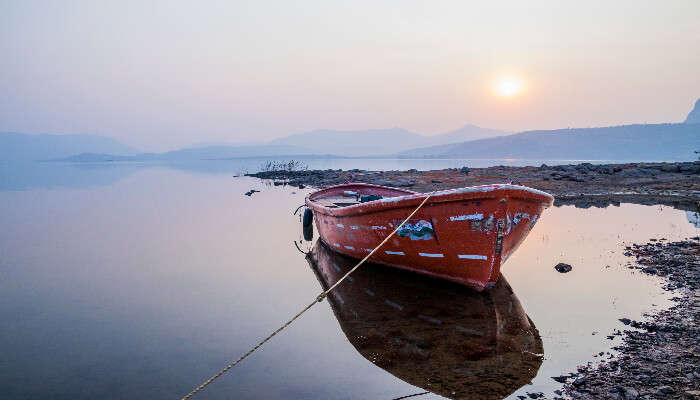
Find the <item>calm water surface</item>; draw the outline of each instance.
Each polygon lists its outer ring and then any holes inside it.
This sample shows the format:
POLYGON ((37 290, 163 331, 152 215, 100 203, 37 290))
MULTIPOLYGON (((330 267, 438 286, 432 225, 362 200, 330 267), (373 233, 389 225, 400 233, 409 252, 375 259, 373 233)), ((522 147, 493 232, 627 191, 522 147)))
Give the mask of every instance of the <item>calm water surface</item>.
MULTIPOLYGON (((0 197, 0 378, 0 397, 10 399, 179 398, 239 355, 314 298, 325 284, 323 272, 345 267, 343 259, 326 254, 325 263, 309 263, 293 244, 301 237, 299 220, 290 213, 303 202, 304 190, 268 186, 251 178, 234 178, 225 170, 154 167, 113 166, 98 171, 86 167, 44 182, 61 181, 62 185, 39 184, 3 173, 0 197), (242 194, 253 187, 263 191, 250 197, 242 194)), ((515 390, 511 397, 534 391, 552 392, 559 386, 551 379, 589 361, 619 342, 604 337, 622 326, 618 317, 639 318, 643 313, 668 304, 669 295, 662 292, 657 278, 638 275, 625 267, 624 244, 662 237, 672 240, 698 235, 695 216, 668 207, 625 205, 602 209, 552 208, 547 210, 524 243, 502 268, 512 293, 503 289, 481 298, 459 288, 380 268, 375 275, 367 270, 341 292, 342 302, 335 297, 314 307, 291 327, 205 390, 200 398, 340 398, 391 399, 427 390, 435 392, 418 398, 449 397, 455 384, 490 371, 492 386, 474 386, 480 396, 496 398, 515 390), (361 299, 359 283, 375 286, 375 294, 430 310, 403 314, 391 307, 361 299), (496 368, 491 364, 540 347, 545 354, 542 362, 527 360, 516 371, 496 368), (375 341, 358 341, 357 337, 384 337, 384 331, 401 336, 392 364, 375 341), (573 264, 573 272, 561 275, 552 268, 558 261, 573 264), (498 326, 510 324, 527 332, 523 337, 498 326), (443 368, 437 382, 425 365, 443 368), (455 326, 465 328, 457 336, 455 326)), ((305 242, 302 249, 311 250, 313 243, 305 242)))

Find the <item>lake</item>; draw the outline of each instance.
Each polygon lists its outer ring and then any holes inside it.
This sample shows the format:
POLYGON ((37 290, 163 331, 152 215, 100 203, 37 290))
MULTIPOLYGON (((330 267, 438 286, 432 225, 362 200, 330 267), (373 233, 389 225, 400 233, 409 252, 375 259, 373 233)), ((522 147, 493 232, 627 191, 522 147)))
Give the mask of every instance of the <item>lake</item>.
MULTIPOLYGON (((322 268, 344 268, 349 261, 327 253, 322 263, 310 264, 301 252, 313 249, 314 242, 303 242, 299 217, 291 215, 310 191, 266 184, 254 178, 232 176, 261 164, 248 162, 201 162, 183 166, 148 164, 75 165, 46 163, 2 166, 0 180, 0 292, 4 296, 0 306, 0 392, 5 399, 112 399, 131 398, 178 399, 240 355, 307 304, 323 289, 322 268), (262 190, 250 197, 242 194, 251 189, 262 190)), ((490 330, 513 304, 538 333, 544 359, 528 364, 524 378, 492 390, 479 387, 478 397, 489 398, 513 391, 510 398, 530 392, 550 393, 561 386, 551 379, 588 362, 596 362, 621 339, 605 337, 624 326, 618 318, 640 319, 644 313, 669 305, 670 293, 662 291, 659 278, 641 275, 626 267, 625 245, 653 238, 675 240, 698 235, 697 215, 667 207, 626 204, 616 207, 582 209, 568 206, 548 208, 527 239, 501 268, 512 291, 495 292, 488 299, 455 287, 369 264, 363 266, 353 285, 341 286, 342 302, 336 296, 315 306, 281 334, 195 397, 256 399, 357 398, 390 399, 426 392, 416 398, 429 399, 450 396, 451 382, 479 375, 482 367, 504 352, 490 338, 490 330), (394 327, 415 336, 417 359, 404 358, 392 364, 377 363, 356 338, 394 327), (414 318, 360 298, 359 281, 378 286, 374 293, 400 302, 409 294, 444 314, 438 325, 433 318, 414 318), (441 373, 441 383, 419 366, 423 363, 458 363, 441 373), (431 349, 426 338, 461 348, 462 358, 431 349), (573 265, 573 271, 563 275, 552 268, 561 261, 573 265), (359 314, 357 323, 347 317, 352 311, 359 314), (453 335, 457 325, 468 335, 453 335)), ((463 166, 463 160, 358 160, 335 162, 320 160, 308 163, 311 168, 426 169, 463 166)), ((494 385, 515 372, 506 370, 489 378, 494 385)))

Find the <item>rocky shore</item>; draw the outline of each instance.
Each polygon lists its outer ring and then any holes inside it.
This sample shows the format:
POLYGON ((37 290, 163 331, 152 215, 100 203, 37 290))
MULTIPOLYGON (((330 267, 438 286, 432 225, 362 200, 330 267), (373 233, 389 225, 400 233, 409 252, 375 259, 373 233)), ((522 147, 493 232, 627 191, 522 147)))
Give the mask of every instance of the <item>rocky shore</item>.
POLYGON ((637 163, 596 165, 585 163, 575 165, 511 167, 499 166, 484 168, 460 168, 426 171, 411 170, 403 171, 331 170, 275 171, 260 172, 247 175, 271 181, 278 185, 290 185, 302 188, 308 186, 316 188, 350 182, 361 182, 406 188, 420 192, 496 183, 515 183, 546 191, 556 196, 556 205, 572 204, 581 207, 604 206, 621 202, 630 202, 642 204, 662 204, 693 211, 697 210, 700 199, 700 161, 671 163, 637 163))
MULTIPOLYGON (((633 259, 628 268, 663 278, 665 289, 674 292, 673 307, 647 316, 642 322, 624 318, 620 320, 627 328, 608 337, 622 336, 622 344, 616 347, 617 355, 601 352, 596 362, 579 367, 577 371, 553 378, 565 386, 556 392, 554 399, 700 399, 700 237, 671 243, 664 240, 653 240, 648 243, 628 247, 625 254, 633 259)), ((578 207, 603 207, 618 203, 661 204, 689 211, 700 210, 700 161, 672 163, 639 163, 596 165, 587 163, 560 166, 464 168, 424 171, 309 170, 299 171, 272 171, 249 174, 275 184, 317 188, 349 182, 363 182, 410 189, 420 192, 496 183, 514 183, 546 191, 555 196, 555 205, 574 205, 578 207)), ((527 394, 532 398, 545 398, 541 393, 527 394)))
POLYGON ((631 328, 613 333, 622 336, 623 343, 615 348, 619 355, 580 367, 575 373, 552 378, 565 383, 563 395, 576 399, 620 399, 624 400, 645 399, 700 399, 700 237, 689 240, 669 243, 663 240, 627 247, 627 254, 635 258, 635 262, 628 266, 643 273, 663 277, 666 290, 675 290, 674 304, 671 308, 646 316, 646 320, 641 322, 624 318, 619 321, 631 328))

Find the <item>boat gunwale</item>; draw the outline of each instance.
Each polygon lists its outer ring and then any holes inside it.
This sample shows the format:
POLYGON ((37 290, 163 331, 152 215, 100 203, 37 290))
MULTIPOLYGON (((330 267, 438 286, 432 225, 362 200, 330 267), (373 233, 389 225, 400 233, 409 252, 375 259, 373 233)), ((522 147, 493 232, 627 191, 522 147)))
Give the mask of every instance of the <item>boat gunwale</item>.
MULTIPOLYGON (((355 182, 345 184, 330 186, 312 193, 306 196, 305 203, 311 209, 322 214, 337 217, 345 217, 380 212, 391 209, 411 207, 420 203, 430 192, 424 193, 378 185, 355 182), (406 192, 406 195, 385 198, 338 208, 331 208, 318 204, 312 198, 326 192, 352 186, 361 186, 369 188, 379 188, 406 192)), ((441 190, 433 193, 427 206, 439 203, 468 200, 491 199, 498 197, 506 192, 505 197, 528 201, 546 203, 545 208, 550 207, 554 200, 553 196, 545 192, 524 186, 508 184, 492 184, 441 190)))

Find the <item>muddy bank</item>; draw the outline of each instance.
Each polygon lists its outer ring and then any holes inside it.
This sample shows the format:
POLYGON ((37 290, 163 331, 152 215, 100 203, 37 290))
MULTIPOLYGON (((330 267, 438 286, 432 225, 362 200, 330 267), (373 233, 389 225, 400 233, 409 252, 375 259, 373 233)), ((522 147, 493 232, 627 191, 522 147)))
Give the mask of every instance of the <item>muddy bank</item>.
POLYGON ((697 210, 700 199, 700 161, 676 163, 637 163, 596 165, 585 163, 575 165, 514 167, 498 166, 483 168, 460 168, 426 171, 410 170, 404 171, 330 170, 282 171, 261 172, 247 175, 271 181, 278 185, 321 187, 351 182, 362 182, 388 186, 408 188, 419 192, 496 183, 515 183, 542 190, 555 195, 557 205, 571 204, 580 207, 601 207, 622 202, 645 204, 663 204, 690 211, 697 210))
POLYGON ((684 241, 670 243, 659 241, 628 247, 626 252, 636 260, 628 266, 642 273, 662 276, 666 290, 675 290, 677 295, 671 308, 649 315, 641 322, 624 318, 619 320, 628 327, 623 332, 619 331, 612 334, 622 336, 622 344, 613 348, 621 352, 615 357, 600 352, 601 360, 581 367, 574 373, 552 378, 565 383, 563 395, 577 399, 700 399, 700 269, 700 237, 684 241))

